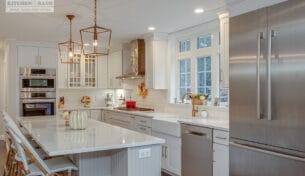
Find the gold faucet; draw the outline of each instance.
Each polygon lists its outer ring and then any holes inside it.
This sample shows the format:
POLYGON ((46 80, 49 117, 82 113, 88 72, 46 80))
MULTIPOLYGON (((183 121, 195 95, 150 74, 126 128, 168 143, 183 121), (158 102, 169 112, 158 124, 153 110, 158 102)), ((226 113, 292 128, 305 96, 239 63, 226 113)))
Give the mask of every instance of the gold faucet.
POLYGON ((187 95, 190 95, 191 97, 192 93, 191 92, 188 92, 184 93, 184 94, 181 98, 182 104, 186 103, 185 102, 185 99, 187 95))
POLYGON ((193 103, 192 108, 192 117, 195 117, 198 112, 198 106, 197 109, 195 109, 195 105, 193 103))
MULTIPOLYGON (((194 105, 192 101, 192 117, 195 117, 198 112, 198 108, 199 107, 195 108, 195 103, 194 105)), ((191 96, 193 94, 191 92, 187 92, 182 96, 181 101, 182 99, 182 104, 185 103, 185 99, 187 95, 191 96)))

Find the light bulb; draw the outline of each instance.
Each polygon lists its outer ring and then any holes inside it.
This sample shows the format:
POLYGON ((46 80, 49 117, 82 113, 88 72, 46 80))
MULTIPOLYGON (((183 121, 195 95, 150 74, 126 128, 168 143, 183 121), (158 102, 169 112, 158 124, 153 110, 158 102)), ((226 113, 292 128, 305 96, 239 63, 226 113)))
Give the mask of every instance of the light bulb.
POLYGON ((98 46, 98 42, 99 41, 95 40, 94 39, 93 46, 98 46))
POLYGON ((69 58, 72 58, 74 54, 73 53, 72 51, 69 51, 69 58))

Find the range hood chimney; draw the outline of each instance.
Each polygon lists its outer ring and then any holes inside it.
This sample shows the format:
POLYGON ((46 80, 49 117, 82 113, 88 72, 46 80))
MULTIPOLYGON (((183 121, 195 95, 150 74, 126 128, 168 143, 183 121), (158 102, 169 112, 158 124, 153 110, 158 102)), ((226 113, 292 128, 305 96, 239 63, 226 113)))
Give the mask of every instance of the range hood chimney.
POLYGON ((145 75, 145 43, 144 39, 136 39, 138 40, 134 40, 127 44, 124 44, 123 47, 122 67, 122 71, 123 75, 116 77, 116 79, 139 79, 144 77, 145 75))

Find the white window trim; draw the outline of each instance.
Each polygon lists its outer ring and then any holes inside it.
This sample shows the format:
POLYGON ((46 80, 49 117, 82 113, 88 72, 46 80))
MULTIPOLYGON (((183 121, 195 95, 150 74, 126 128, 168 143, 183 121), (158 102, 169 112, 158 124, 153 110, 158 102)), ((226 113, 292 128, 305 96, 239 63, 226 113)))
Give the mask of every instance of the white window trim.
POLYGON ((197 57, 207 56, 211 56, 212 60, 211 66, 212 72, 211 71, 212 77, 211 94, 212 102, 215 97, 219 97, 219 24, 218 20, 216 20, 211 22, 194 27, 175 33, 171 34, 169 37, 169 43, 170 45, 169 50, 170 64, 169 66, 171 71, 170 75, 169 98, 169 102, 174 103, 176 99, 179 103, 179 90, 180 80, 178 76, 179 74, 179 59, 177 59, 177 55, 180 59, 191 58, 191 89, 192 93, 197 92, 197 87, 196 83, 197 77, 197 66, 196 68, 197 57), (212 47, 207 48, 197 49, 197 36, 205 36, 210 34, 212 35, 212 39, 211 43, 212 47), (188 39, 192 40, 191 41, 191 51, 195 51, 198 50, 198 52, 187 52, 179 53, 179 41, 188 39))

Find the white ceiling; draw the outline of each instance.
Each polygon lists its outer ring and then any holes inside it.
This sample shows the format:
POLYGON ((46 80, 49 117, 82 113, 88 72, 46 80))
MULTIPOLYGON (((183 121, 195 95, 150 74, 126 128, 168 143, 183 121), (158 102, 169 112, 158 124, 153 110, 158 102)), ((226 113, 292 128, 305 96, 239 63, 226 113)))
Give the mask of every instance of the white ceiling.
MULTIPOLYGON (((197 25, 216 18, 218 13, 227 9, 236 14, 252 10, 284 0, 193 0, 98 0, 98 25, 113 29, 113 38, 112 42, 115 46, 122 42, 128 41, 148 33, 147 26, 155 26, 158 32, 163 32, 170 33, 192 26, 197 25), (205 13, 198 15, 194 14, 193 10, 198 7, 205 8, 205 13)), ((21 13, 5 13, 5 0, 0 0, 0 38, 13 38, 19 40, 59 42, 67 40, 68 28, 68 22, 64 15, 71 14, 76 15, 73 26, 74 26, 73 34, 75 39, 79 41, 79 29, 93 25, 93 0, 55 0, 55 13, 36 14, 36 13, 29 14, 21 13)))

